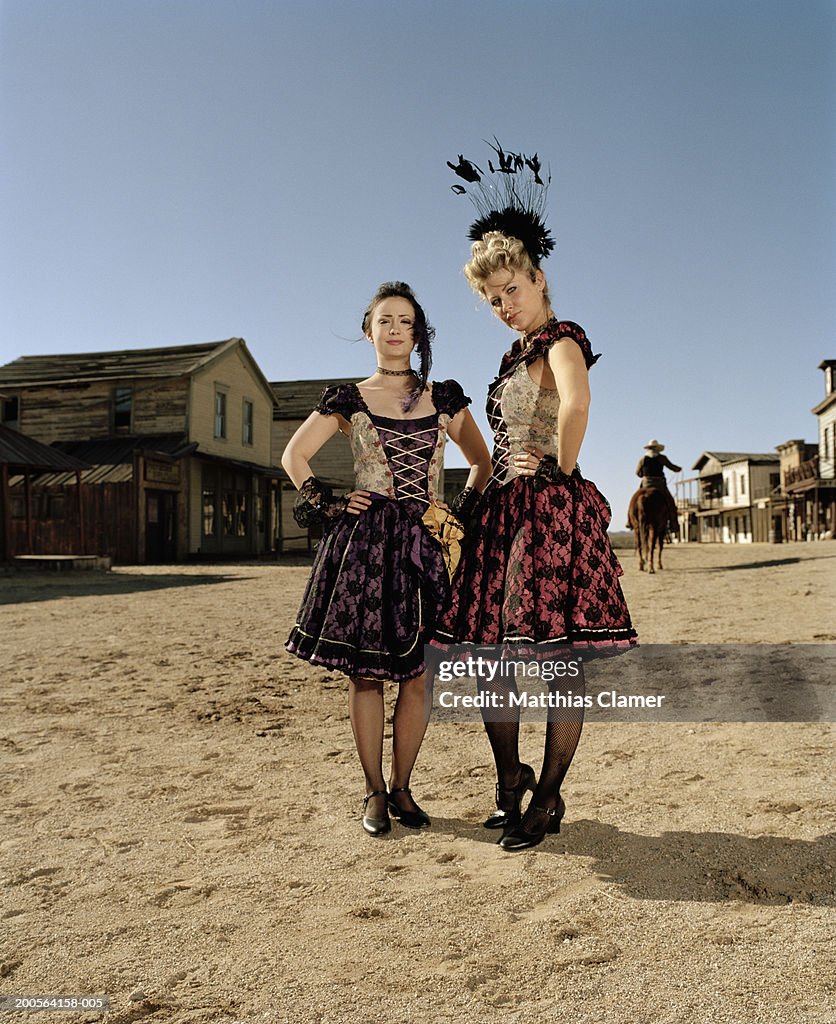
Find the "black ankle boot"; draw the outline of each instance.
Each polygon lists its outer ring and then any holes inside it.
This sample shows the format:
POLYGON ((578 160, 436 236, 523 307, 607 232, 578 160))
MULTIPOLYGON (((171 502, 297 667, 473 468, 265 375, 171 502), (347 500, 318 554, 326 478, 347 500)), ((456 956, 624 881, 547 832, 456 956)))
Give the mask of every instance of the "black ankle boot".
POLYGON ((483 827, 490 829, 507 829, 515 826, 519 822, 521 814, 521 801, 526 791, 534 791, 536 780, 533 768, 526 764, 521 764, 519 780, 516 786, 506 789, 496 785, 496 801, 497 811, 490 815, 483 823, 483 827), (502 808, 503 803, 511 805, 509 809, 502 808))

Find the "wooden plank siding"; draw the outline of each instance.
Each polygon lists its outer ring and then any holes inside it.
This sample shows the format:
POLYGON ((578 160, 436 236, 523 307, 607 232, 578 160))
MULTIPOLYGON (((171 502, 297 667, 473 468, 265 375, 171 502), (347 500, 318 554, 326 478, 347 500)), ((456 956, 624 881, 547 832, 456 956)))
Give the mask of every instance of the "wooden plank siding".
POLYGON ((225 351, 208 365, 196 371, 191 378, 189 402, 189 439, 199 442, 201 452, 227 458, 251 462, 266 466, 271 465, 271 428, 273 413, 273 393, 263 386, 253 372, 252 366, 239 347, 225 351), (215 394, 220 389, 226 396, 226 438, 215 437, 215 394), (243 437, 244 401, 253 402, 254 419, 252 444, 245 443, 243 437))
POLYGON ((183 431, 187 414, 188 388, 186 380, 151 380, 139 381, 127 379, 122 381, 89 382, 39 386, 29 389, 3 387, 6 394, 16 393, 20 398, 20 430, 44 444, 90 438, 103 438, 113 436, 113 396, 116 387, 132 388, 133 395, 132 424, 125 434, 157 434, 183 431))
MULTIPOLYGON (((32 506, 31 545, 27 536, 25 517, 12 515, 7 521, 9 528, 9 556, 33 553, 110 555, 115 563, 127 564, 137 562, 136 539, 136 509, 132 482, 82 485, 82 513, 85 529, 84 544, 80 542, 81 528, 77 486, 69 484, 44 488, 32 485, 30 499, 32 506), (62 505, 61 516, 49 515, 62 505)), ((23 484, 12 489, 12 496, 25 500, 23 484)), ((16 501, 11 511, 22 508, 22 501, 16 501)))
MULTIPOLYGON (((88 529, 88 554, 110 554, 116 562, 180 560, 189 556, 249 557, 270 551, 271 520, 263 511, 274 506, 270 489, 276 487, 272 458, 273 391, 241 338, 201 345, 54 356, 22 357, 0 368, 3 397, 18 398, 16 426, 41 442, 100 447, 83 482, 83 510, 88 529), (115 425, 115 395, 117 387, 131 390, 130 421, 115 425), (226 437, 215 437, 215 394, 220 388, 226 396, 226 437), (206 521, 213 523, 212 533, 204 535, 203 490, 213 495, 216 506, 206 521), (245 403, 252 403, 252 437, 244 438, 245 403)), ((43 519, 32 536, 21 537, 17 523, 9 525, 10 542, 36 548, 36 553, 78 553, 79 534, 70 517, 77 515, 78 503, 69 501, 72 484, 54 473, 39 486, 23 479, 20 494, 23 510, 33 503, 46 509, 64 506, 63 516, 43 519)))

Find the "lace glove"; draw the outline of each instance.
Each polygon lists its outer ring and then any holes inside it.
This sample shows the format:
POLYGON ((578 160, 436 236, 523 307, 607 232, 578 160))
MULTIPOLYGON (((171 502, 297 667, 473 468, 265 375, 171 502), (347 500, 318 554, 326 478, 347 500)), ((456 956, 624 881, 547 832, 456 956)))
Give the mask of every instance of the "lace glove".
POLYGON ((307 528, 313 525, 330 522, 340 515, 346 509, 346 498, 335 498, 330 487, 313 476, 306 480, 300 488, 293 507, 293 515, 296 522, 301 528, 307 528))
POLYGON ((469 531, 474 525, 478 517, 482 496, 476 488, 466 487, 453 498, 450 504, 450 509, 465 529, 469 531))
POLYGON ((566 474, 560 467, 555 456, 547 454, 542 457, 534 475, 535 486, 540 490, 544 488, 547 482, 566 485, 574 493, 582 478, 577 464, 571 474, 566 474))

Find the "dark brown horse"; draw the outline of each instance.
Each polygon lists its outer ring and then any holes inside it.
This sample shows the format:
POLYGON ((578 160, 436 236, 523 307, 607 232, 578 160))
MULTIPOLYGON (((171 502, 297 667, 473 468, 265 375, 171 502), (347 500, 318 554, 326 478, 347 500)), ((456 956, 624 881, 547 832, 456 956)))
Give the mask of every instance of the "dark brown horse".
POLYGON ((662 552, 669 519, 668 501, 665 492, 656 489, 640 488, 631 502, 630 526, 636 531, 636 550, 638 557, 640 571, 644 571, 646 559, 649 573, 655 573, 653 553, 658 545, 658 568, 662 569, 662 552))

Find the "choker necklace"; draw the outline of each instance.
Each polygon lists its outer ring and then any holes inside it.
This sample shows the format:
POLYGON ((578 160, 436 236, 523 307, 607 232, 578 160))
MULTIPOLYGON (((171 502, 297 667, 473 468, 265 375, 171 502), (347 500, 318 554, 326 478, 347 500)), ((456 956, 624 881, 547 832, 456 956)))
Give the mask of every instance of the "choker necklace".
POLYGON ((377 366, 377 372, 389 376, 403 376, 416 375, 414 370, 410 368, 403 370, 392 370, 377 366))

